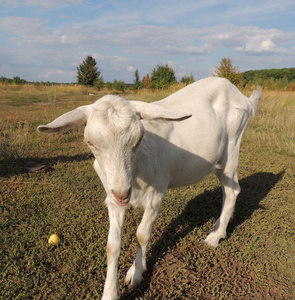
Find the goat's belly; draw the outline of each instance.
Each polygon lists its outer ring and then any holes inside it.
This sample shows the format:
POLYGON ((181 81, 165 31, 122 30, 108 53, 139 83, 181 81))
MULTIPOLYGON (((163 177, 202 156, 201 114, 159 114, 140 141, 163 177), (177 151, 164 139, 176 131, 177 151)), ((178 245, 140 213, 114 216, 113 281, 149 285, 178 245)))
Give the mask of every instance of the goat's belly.
POLYGON ((204 136, 200 138, 200 137, 194 141, 192 137, 190 144, 183 143, 183 148, 182 149, 179 147, 173 157, 170 161, 171 165, 170 174, 170 181, 168 187, 170 188, 180 186, 185 186, 193 184, 201 180, 209 174, 213 172, 217 163, 219 162, 223 154, 226 143, 226 138, 223 138, 222 133, 216 133, 212 134, 209 139, 204 136), (201 144, 197 142, 201 140, 201 144))
POLYGON ((215 164, 200 158, 197 162, 187 161, 182 164, 182 166, 178 166, 172 173, 173 174, 171 177, 168 188, 172 188, 180 186, 187 186, 196 183, 204 178, 208 175, 213 172, 215 164))

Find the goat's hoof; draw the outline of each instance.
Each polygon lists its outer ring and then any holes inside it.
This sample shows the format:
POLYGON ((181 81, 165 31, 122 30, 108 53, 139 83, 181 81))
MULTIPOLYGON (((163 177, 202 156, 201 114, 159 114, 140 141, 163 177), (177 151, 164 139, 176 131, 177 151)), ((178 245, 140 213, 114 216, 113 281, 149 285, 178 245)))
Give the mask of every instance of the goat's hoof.
POLYGON ((128 271, 126 275, 125 282, 126 284, 130 284, 130 286, 133 290, 134 289, 143 281, 143 277, 141 272, 137 271, 134 264, 133 264, 128 271))
POLYGON ((208 246, 216 248, 219 244, 219 240, 226 237, 227 236, 223 234, 221 235, 216 232, 211 232, 204 241, 208 246))
POLYGON ((133 276, 134 276, 135 270, 135 265, 133 264, 129 269, 127 272, 125 279, 125 283, 127 284, 131 284, 133 276))

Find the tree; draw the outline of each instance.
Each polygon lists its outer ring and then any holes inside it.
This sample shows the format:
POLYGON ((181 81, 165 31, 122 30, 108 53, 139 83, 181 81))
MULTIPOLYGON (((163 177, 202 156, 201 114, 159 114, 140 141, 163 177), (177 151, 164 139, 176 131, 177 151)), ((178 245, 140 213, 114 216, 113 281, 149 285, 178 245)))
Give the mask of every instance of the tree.
POLYGON ((101 73, 96 66, 96 61, 92 56, 88 55, 84 61, 77 67, 77 78, 78 84, 87 85, 93 86, 96 81, 100 79, 100 73, 101 73))
POLYGON ((126 88, 126 83, 125 85, 124 81, 120 81, 114 80, 113 84, 113 88, 117 90, 117 91, 121 91, 124 92, 126 88))
POLYGON ((220 62, 220 66, 215 68, 212 75, 214 76, 226 78, 232 83, 235 85, 238 85, 242 76, 240 72, 238 67, 235 67, 233 66, 231 58, 222 58, 220 62))
POLYGON ((135 73, 134 88, 136 90, 140 88, 141 84, 140 79, 139 81, 139 76, 138 69, 136 69, 135 73))
POLYGON ((96 90, 101 90, 99 89, 103 88, 104 84, 103 78, 101 76, 99 79, 94 82, 94 86, 98 89, 96 90))
POLYGON ((22 82, 20 77, 18 76, 14 76, 13 79, 12 84, 21 84, 21 82, 22 82))
POLYGON ((190 76, 184 76, 182 77, 180 82, 185 84, 187 85, 193 83, 195 81, 194 78, 193 74, 191 72, 190 76))
POLYGON ((141 84, 142 87, 145 88, 149 89, 151 86, 151 82, 149 74, 145 75, 147 76, 144 76, 142 81, 141 84))
POLYGON ((113 86, 112 82, 108 81, 105 83, 105 87, 109 90, 112 90, 113 86))
POLYGON ((11 79, 1 76, 0 81, 0 83, 7 84, 11 84, 12 83, 12 79, 11 79))
POLYGON ((164 65, 166 66, 160 65, 153 69, 151 77, 151 86, 153 89, 166 88, 177 82, 174 69, 168 66, 168 64, 164 65))

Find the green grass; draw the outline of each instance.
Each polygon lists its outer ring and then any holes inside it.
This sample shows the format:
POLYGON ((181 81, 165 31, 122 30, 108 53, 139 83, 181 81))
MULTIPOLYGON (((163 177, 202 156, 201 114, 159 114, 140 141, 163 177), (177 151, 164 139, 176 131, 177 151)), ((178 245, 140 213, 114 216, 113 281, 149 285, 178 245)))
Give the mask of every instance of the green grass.
MULTIPOLYGON (((265 91, 257 116, 251 120, 242 143, 239 168, 239 175, 242 191, 238 198, 235 214, 228 228, 228 237, 215 249, 207 248, 203 242, 220 213, 222 197, 219 183, 213 175, 193 186, 169 190, 166 195, 161 212, 155 224, 148 252, 148 271, 144 274, 145 282, 134 292, 124 285, 124 277, 136 254, 135 233, 143 211, 130 209, 127 213, 122 240, 122 251, 119 263, 119 282, 121 299, 293 299, 295 295, 295 258, 295 217, 294 198, 295 150, 294 129, 295 93, 265 91)), ((36 132, 36 127, 79 105, 90 103, 96 98, 90 97, 81 90, 68 90, 56 91, 55 101, 49 101, 45 87, 32 100, 33 91, 23 91, 23 96, 15 97, 16 91, 5 90, 5 96, 0 97, 0 226, 1 230, 0 243, 0 299, 101 299, 106 271, 106 245, 108 230, 108 217, 104 202, 105 193, 99 179, 92 168, 93 158, 83 142, 83 128, 74 130, 62 136, 44 136, 36 132), (28 174, 23 167, 26 161, 35 161, 49 164, 53 169, 50 173, 28 174), (59 234, 61 241, 58 246, 49 245, 47 241, 52 233, 59 234)), ((157 93, 127 94, 127 98, 154 100, 163 96, 157 93)))

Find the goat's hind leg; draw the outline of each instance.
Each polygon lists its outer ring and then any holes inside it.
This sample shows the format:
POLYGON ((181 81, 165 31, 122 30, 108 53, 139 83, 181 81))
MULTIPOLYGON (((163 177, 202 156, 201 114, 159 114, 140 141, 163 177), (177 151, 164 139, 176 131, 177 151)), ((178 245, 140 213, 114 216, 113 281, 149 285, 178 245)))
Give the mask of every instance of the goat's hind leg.
POLYGON ((229 155, 233 153, 233 152, 227 156, 231 158, 227 162, 225 168, 220 169, 216 169, 216 174, 220 181, 222 186, 223 194, 223 200, 222 211, 220 216, 216 223, 213 231, 209 234, 204 242, 210 246, 217 247, 221 238, 226 238, 226 230, 229 222, 233 214, 237 197, 240 192, 240 186, 239 186, 237 173, 239 148, 234 148, 234 155, 229 155))
POLYGON ((138 251, 137 255, 133 264, 128 271, 125 280, 125 282, 130 284, 133 289, 137 287, 141 283, 143 279, 143 273, 147 270, 146 263, 146 255, 148 243, 152 230, 153 225, 157 217, 160 210, 160 204, 158 208, 154 208, 150 207, 145 209, 142 220, 138 228, 136 233, 138 245, 138 251))

